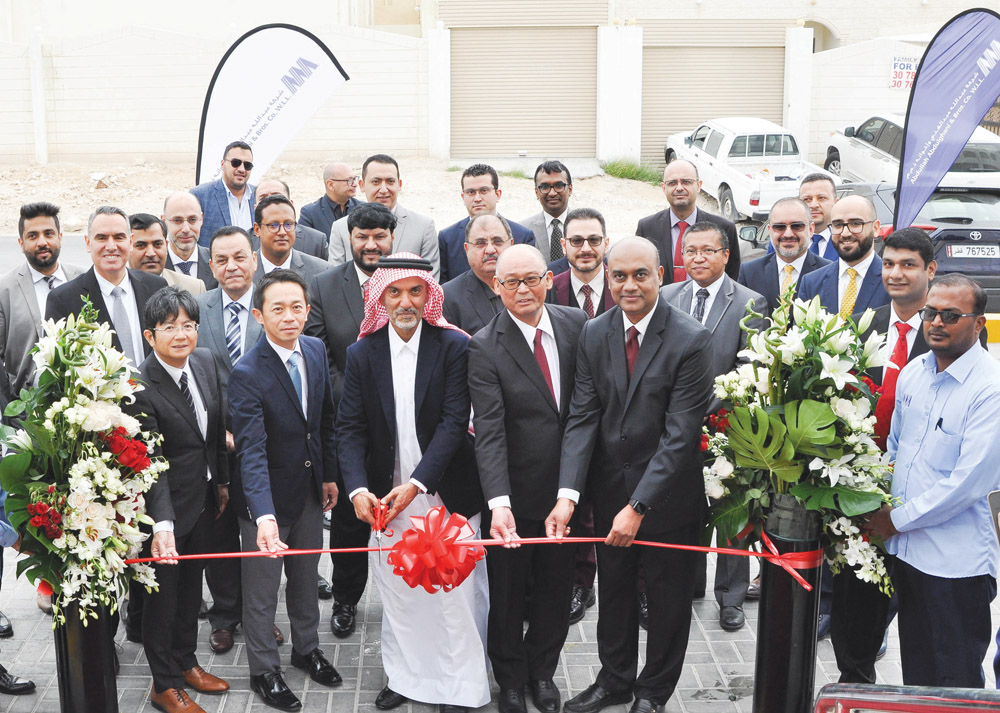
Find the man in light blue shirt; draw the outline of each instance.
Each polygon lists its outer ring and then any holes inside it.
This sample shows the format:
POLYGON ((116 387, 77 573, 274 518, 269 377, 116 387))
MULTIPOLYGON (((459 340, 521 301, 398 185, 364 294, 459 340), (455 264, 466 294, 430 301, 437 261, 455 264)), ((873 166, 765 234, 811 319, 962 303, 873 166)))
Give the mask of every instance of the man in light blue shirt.
POLYGON ((1000 363, 977 343, 985 322, 986 295, 981 286, 964 275, 954 273, 937 277, 931 284, 926 303, 920 314, 930 352, 908 363, 899 376, 887 453, 895 463, 891 494, 900 502, 896 507, 885 506, 870 519, 869 532, 886 540, 887 551, 895 556, 893 578, 899 601, 899 628, 903 682, 907 685, 983 688, 982 665, 991 636, 990 603, 996 595, 996 545, 986 497, 1000 482, 995 460, 1000 444, 1000 363))

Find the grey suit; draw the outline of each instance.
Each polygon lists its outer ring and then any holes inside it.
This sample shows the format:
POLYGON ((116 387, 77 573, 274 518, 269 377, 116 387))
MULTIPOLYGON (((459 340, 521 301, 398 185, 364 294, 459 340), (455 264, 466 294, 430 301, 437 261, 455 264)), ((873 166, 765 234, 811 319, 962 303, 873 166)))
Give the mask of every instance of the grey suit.
MULTIPOLYGON (((223 309, 223 292, 221 288, 216 288, 197 296, 196 299, 201 310, 199 332, 199 346, 208 348, 214 355, 218 364, 223 393, 225 393, 233 366, 226 343, 225 332, 230 316, 223 309)), ((248 318, 241 351, 244 354, 256 344, 264 334, 263 328, 251 314, 248 318)))
MULTIPOLYGON (((746 348, 747 333, 741 329, 740 322, 746 315, 746 304, 752 301, 754 311, 765 315, 768 305, 765 297, 736 282, 724 273, 721 286, 704 321, 704 326, 712 333, 711 372, 714 377, 729 372, 741 362, 737 357, 738 352, 746 348)), ((715 582, 715 595, 720 606, 743 606, 749 580, 749 557, 719 555, 717 564, 715 582)), ((669 303, 690 314, 698 285, 692 279, 681 283, 672 283, 661 288, 660 295, 669 303)), ((705 590, 705 576, 704 555, 698 555, 701 562, 696 573, 695 591, 705 590)), ((723 406, 720 400, 713 398, 707 413, 714 413, 723 406)), ((747 323, 752 329, 763 329, 763 319, 754 318, 747 323)))
MULTIPOLYGON (((433 276, 438 279, 440 272, 439 245, 437 231, 432 219, 405 208, 397 203, 394 212, 398 222, 393 233, 393 252, 409 252, 417 254, 433 263, 433 276)), ((347 225, 348 215, 334 222, 331 231, 329 247, 329 262, 336 266, 351 259, 352 253, 347 225)))
POLYGON ((532 216, 523 220, 519 221, 523 226, 531 230, 535 236, 535 244, 543 254, 547 261, 550 255, 550 245, 546 225, 546 218, 547 214, 542 211, 532 216))
POLYGON ((443 286, 444 294, 443 314, 446 319, 472 336, 493 319, 503 309, 501 299, 470 269, 443 286))
MULTIPOLYGON (((311 255, 307 255, 293 248, 291 251, 291 258, 290 269, 303 277, 308 284, 312 278, 330 268, 330 264, 311 255)), ((257 249, 257 266, 253 280, 256 285, 264 276, 262 257, 261 251, 257 249)))
MULTIPOLYGON (((10 382, 11 392, 14 397, 31 384, 34 372, 34 364, 28 353, 43 335, 41 314, 30 269, 26 262, 0 277, 0 355, 10 382)), ((72 280, 82 274, 84 268, 63 263, 62 267, 67 280, 72 280)))
MULTIPOLYGON (((190 276, 202 280, 207 291, 218 287, 218 283, 213 274, 209 265, 210 259, 209 249, 205 247, 199 246, 197 253, 197 273, 190 276)), ((168 250, 164 268, 167 270, 176 270, 168 250)))

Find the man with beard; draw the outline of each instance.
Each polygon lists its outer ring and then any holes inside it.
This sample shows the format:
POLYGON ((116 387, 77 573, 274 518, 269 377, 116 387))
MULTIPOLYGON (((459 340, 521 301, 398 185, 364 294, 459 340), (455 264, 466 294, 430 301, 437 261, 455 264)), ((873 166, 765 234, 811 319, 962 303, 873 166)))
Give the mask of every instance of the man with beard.
POLYGON ((561 242, 564 232, 569 200, 573 192, 573 183, 569 169, 560 161, 545 161, 537 167, 534 176, 535 194, 542 208, 541 212, 519 222, 524 226, 532 230, 535 236, 535 244, 549 261, 549 269, 556 275, 569 268, 561 242))
POLYGON ((501 298, 492 289, 498 255, 513 244, 512 230, 506 220, 500 216, 481 214, 471 218, 465 229, 465 250, 471 269, 444 285, 444 316, 452 324, 473 335, 489 322, 502 308, 501 298))
POLYGON ((844 320, 856 312, 863 313, 866 309, 879 307, 890 302, 882 282, 882 261, 874 251, 874 237, 880 226, 874 205, 867 197, 854 195, 845 197, 834 205, 830 224, 834 243, 839 257, 838 261, 805 275, 799 282, 798 297, 807 300, 818 295, 824 309, 832 313, 839 313, 844 320))
MULTIPOLYGON (((806 176, 801 181, 799 191, 799 198, 808 206, 813 224, 813 232, 808 251, 829 261, 837 260, 837 255, 829 224, 831 219, 832 209, 837 200, 835 183, 829 175, 821 173, 814 173, 806 176)), ((769 243, 766 253, 770 254, 774 252, 774 243, 769 243)))
MULTIPOLYGON (((347 348, 357 340, 364 314, 364 292, 366 284, 377 268, 379 258, 391 254, 396 219, 392 212, 379 202, 357 204, 347 216, 353 260, 313 277, 309 290, 313 304, 305 328, 306 335, 318 337, 325 343, 329 359, 332 386, 335 401, 340 402, 343 385, 347 348)), ((339 639, 354 633, 357 605, 364 591, 368 576, 368 556, 363 553, 331 554, 333 569, 331 585, 334 604, 330 628, 339 639)), ((366 547, 371 528, 356 518, 351 501, 345 497, 331 510, 330 548, 366 547)))
POLYGON ((208 247, 212 235, 221 227, 233 225, 250 232, 253 222, 253 209, 255 202, 255 188, 248 182, 253 166, 253 155, 250 145, 237 139, 226 146, 221 163, 222 176, 217 180, 200 184, 190 190, 202 207, 203 219, 198 241, 201 246, 208 247))
MULTIPOLYGON (((57 206, 46 202, 37 202, 21 206, 18 224, 18 242, 27 260, 0 278, 0 355, 10 383, 12 396, 16 398, 22 389, 31 386, 34 373, 34 363, 29 353, 43 333, 41 324, 50 290, 78 276, 83 272, 82 268, 71 265, 61 265, 59 259, 62 239, 57 206)), ((0 638, 13 636, 12 625, 6 616, 0 612, 0 638)), ((38 594, 37 605, 46 612, 51 612, 50 597, 38 594)), ((2 556, 0 556, 0 572, 2 572, 2 556)))
POLYGON ((164 265, 164 269, 172 271, 201 280, 206 289, 213 289, 218 286, 209 264, 209 249, 198 245, 203 225, 203 218, 200 205, 195 197, 185 192, 176 192, 165 198, 162 219, 167 231, 165 235, 167 242, 164 265))

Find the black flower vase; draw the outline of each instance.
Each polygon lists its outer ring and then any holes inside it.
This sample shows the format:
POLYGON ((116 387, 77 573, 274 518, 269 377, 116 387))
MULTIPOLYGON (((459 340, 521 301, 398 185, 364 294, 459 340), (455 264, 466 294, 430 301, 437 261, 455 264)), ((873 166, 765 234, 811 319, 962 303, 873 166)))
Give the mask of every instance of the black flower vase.
POLYGON ((107 607, 101 608, 97 619, 89 618, 85 627, 79 616, 79 608, 75 600, 61 606, 67 622, 55 626, 54 637, 61 713, 119 713, 115 673, 115 658, 113 616, 107 607))
MULTIPOLYGON (((813 707, 819 602, 820 567, 798 570, 799 574, 813 587, 809 592, 779 565, 763 562, 762 569, 754 685, 753 713, 808 713, 813 707)), ((766 521, 764 530, 780 553, 816 551, 821 548, 821 521, 818 513, 807 510, 793 495, 779 494, 773 497, 773 508, 766 521)))

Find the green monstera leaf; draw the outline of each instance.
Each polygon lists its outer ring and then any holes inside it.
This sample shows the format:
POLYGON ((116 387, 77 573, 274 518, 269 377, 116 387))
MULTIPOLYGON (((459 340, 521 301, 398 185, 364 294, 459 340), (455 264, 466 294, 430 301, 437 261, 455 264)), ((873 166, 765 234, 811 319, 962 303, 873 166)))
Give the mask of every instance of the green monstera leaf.
POLYGON ((736 457, 736 466, 765 470, 778 479, 787 482, 796 482, 801 477, 803 464, 793 461, 795 450, 793 443, 786 438, 787 429, 776 414, 770 414, 758 405, 751 408, 741 407, 736 408, 730 417, 730 425, 726 432, 731 446, 736 457))
POLYGON ((829 404, 813 400, 790 401, 784 405, 785 424, 787 428, 787 441, 791 443, 794 451, 800 454, 824 457, 828 455, 827 447, 836 440, 836 430, 835 425, 837 418, 829 404))
POLYGON ((879 493, 865 492, 838 486, 825 485, 821 486, 810 483, 800 483, 791 489, 791 493, 803 501, 806 507, 811 510, 819 510, 823 509, 834 510, 839 509, 845 516, 850 518, 872 512, 880 507, 883 501, 883 495, 879 493))

